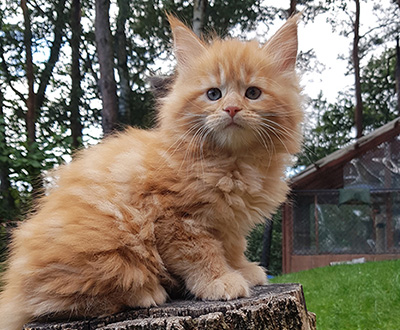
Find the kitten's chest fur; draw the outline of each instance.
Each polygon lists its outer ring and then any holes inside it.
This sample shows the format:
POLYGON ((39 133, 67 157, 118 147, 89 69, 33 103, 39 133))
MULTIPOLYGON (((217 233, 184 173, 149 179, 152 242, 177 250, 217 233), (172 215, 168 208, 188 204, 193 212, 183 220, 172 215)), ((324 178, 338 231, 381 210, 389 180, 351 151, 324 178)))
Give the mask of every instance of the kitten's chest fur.
MULTIPOLYGON (((282 179, 282 162, 278 158, 272 161, 261 157, 227 156, 215 154, 211 156, 185 159, 170 157, 165 163, 165 156, 162 171, 162 180, 157 174, 160 170, 156 167, 150 170, 144 182, 144 189, 141 196, 146 206, 158 210, 154 220, 168 216, 175 218, 194 219, 201 225, 219 230, 226 230, 227 225, 242 234, 246 233, 255 223, 263 222, 263 217, 268 216, 274 211, 276 203, 284 200, 287 188, 286 184, 282 179)), ((156 161, 160 164, 161 160, 156 161)))

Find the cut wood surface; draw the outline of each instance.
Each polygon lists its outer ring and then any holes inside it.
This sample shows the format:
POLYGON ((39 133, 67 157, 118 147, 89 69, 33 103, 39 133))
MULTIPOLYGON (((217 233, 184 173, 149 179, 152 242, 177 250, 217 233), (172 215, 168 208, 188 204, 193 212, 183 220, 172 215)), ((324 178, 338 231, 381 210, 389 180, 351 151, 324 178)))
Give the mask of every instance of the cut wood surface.
POLYGON ((100 329, 105 330, 140 330, 180 329, 184 330, 195 329, 205 329, 209 330, 218 329, 273 329, 312 330, 316 329, 316 321, 315 314, 307 311, 302 288, 300 284, 271 284, 264 286, 258 286, 253 289, 251 297, 224 301, 175 300, 157 307, 135 309, 106 317, 83 320, 50 322, 46 323, 32 323, 25 325, 24 330, 67 330, 71 329, 84 330, 100 329))

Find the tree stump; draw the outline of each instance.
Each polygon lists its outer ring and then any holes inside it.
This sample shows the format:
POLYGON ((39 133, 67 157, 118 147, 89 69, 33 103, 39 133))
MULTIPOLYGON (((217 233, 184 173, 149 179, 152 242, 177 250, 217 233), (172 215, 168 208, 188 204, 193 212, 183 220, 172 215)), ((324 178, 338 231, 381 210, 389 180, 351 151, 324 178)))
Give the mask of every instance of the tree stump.
POLYGON ((316 319, 314 314, 307 311, 302 288, 300 284, 271 284, 264 286, 258 286, 253 289, 251 297, 225 301, 176 300, 157 307, 135 309, 110 316, 83 320, 43 323, 31 323, 24 326, 24 330, 90 330, 94 329, 103 330, 157 330, 168 329, 173 330, 205 329, 209 330, 218 329, 234 329, 243 330, 252 329, 256 330, 263 329, 277 330, 281 329, 304 330, 316 330, 316 319))

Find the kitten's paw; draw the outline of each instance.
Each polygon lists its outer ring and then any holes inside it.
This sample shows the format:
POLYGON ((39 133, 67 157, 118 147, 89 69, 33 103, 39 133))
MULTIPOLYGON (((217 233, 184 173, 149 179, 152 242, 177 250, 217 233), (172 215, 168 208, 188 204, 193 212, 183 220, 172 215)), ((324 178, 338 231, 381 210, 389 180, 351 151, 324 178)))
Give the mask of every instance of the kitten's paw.
POLYGON ((204 285, 199 286, 194 294, 198 297, 205 300, 229 300, 234 299, 240 297, 248 297, 250 294, 250 289, 248 284, 246 280, 240 273, 236 272, 230 272, 208 283, 204 283, 204 285))
POLYGON ((261 267, 259 266, 255 263, 251 263, 249 262, 246 266, 239 269, 238 269, 243 276, 248 282, 251 286, 260 285, 264 285, 268 283, 268 282, 265 270, 261 267))
POLYGON ((165 288, 160 285, 156 287, 151 289, 147 288, 143 288, 135 294, 136 298, 136 300, 133 307, 144 307, 157 306, 163 304, 167 299, 167 294, 165 288))

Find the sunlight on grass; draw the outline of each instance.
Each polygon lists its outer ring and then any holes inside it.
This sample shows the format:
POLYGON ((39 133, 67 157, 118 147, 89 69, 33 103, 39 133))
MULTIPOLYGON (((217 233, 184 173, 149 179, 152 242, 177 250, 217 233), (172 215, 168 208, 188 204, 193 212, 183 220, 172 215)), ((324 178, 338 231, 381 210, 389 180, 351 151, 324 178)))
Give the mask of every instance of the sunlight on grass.
POLYGON ((280 283, 297 282, 303 285, 308 311, 317 313, 317 330, 340 329, 381 330, 400 330, 400 259, 391 261, 371 262, 363 264, 351 265, 343 265, 313 269, 312 270, 280 276, 271 280, 272 283, 280 283))

